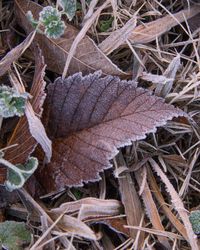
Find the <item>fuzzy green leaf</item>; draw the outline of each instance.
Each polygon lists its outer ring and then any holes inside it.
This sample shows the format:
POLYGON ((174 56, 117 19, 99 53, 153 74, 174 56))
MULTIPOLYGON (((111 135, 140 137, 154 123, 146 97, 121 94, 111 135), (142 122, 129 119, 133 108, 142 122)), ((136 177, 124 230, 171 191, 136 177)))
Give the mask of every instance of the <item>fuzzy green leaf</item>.
POLYGON ((17 169, 17 171, 13 171, 15 170, 9 168, 8 171, 8 175, 7 179, 5 183, 6 188, 10 191, 12 191, 14 190, 22 187, 27 179, 32 175, 37 168, 38 164, 38 162, 37 158, 31 157, 30 157, 28 161, 25 165, 19 164, 16 165, 17 169))
POLYGON ((72 20, 75 14, 77 7, 77 1, 75 0, 58 0, 59 5, 63 8, 63 10, 67 16, 70 21, 72 20))
POLYGON ((28 11, 26 15, 28 19, 34 28, 36 29, 39 23, 37 20, 35 20, 31 11, 28 11))
POLYGON ((58 38, 64 33, 65 25, 63 21, 55 21, 53 22, 47 26, 46 25, 45 31, 45 35, 50 38, 56 39, 58 38))
POLYGON ((65 28, 65 24, 61 19, 61 14, 57 9, 52 7, 53 6, 48 6, 44 8, 43 9, 39 15, 39 22, 44 25, 45 29, 45 31, 44 32, 47 37, 57 39, 55 38, 59 38, 64 32, 65 28))
POLYGON ((26 228, 25 223, 21 222, 10 221, 6 221, 2 223, 0 223, 0 237, 1 247, 5 249, 14 250, 22 250, 31 243, 31 234, 26 228))
POLYGON ((56 22, 61 20, 61 13, 55 8, 51 6, 46 6, 48 7, 44 7, 42 11, 40 12, 39 17, 39 22, 43 23, 44 26, 48 26, 49 25, 53 22, 56 22))
POLYGON ((18 116, 22 116, 24 113, 25 109, 26 101, 29 95, 26 93, 21 94, 17 92, 14 88, 11 88, 7 86, 3 85, 1 85, 0 88, 0 116, 5 118, 12 117, 16 115, 18 116))

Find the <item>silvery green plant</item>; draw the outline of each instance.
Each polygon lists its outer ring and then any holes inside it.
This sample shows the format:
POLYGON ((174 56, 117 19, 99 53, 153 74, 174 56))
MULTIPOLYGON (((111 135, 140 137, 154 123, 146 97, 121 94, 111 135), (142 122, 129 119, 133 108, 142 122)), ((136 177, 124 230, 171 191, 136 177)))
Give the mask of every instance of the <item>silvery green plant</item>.
POLYGON ((40 33, 44 34, 49 38, 57 39, 63 35, 66 27, 64 22, 61 19, 62 15, 66 15, 69 20, 71 21, 75 14, 76 10, 76 4, 77 6, 76 0, 57 0, 57 7, 48 6, 44 7, 40 13, 39 14, 39 18, 38 20, 34 19, 32 12, 30 11, 27 12, 27 17, 31 23, 34 28, 40 33), (60 11, 57 9, 58 5, 62 10, 60 11))
POLYGON ((38 166, 38 162, 37 158, 33 157, 30 157, 27 162, 27 163, 23 165, 21 164, 14 165, 8 161, 3 158, 2 150, 1 149, 0 160, 0 164, 2 164, 8 168, 7 175, 7 179, 4 184, 7 190, 11 192, 12 191, 16 189, 18 189, 22 187, 27 179, 32 175, 37 168, 38 166))
POLYGON ((16 166, 12 164, 7 162, 8 171, 7 175, 7 179, 5 182, 5 186, 9 192, 19 188, 23 187, 24 184, 27 179, 34 173, 38 166, 38 159, 34 157, 30 157, 27 162, 23 165, 21 164, 17 164, 16 166))
POLYGON ((27 16, 32 25, 38 32, 43 33, 42 28, 43 26, 44 30, 44 34, 49 38, 57 39, 58 38, 64 34, 65 27, 66 27, 64 22, 61 19, 61 12, 60 12, 55 8, 51 6, 46 6, 48 7, 44 7, 42 11, 39 14, 39 19, 38 21, 34 19, 32 14, 31 11, 28 11, 27 16))
POLYGON ((75 14, 77 7, 77 1, 75 0, 57 0, 58 5, 61 6, 62 10, 63 8, 63 14, 66 14, 69 20, 71 21, 73 18, 75 14))
POLYGON ((48 7, 44 7, 42 11, 40 12, 39 17, 39 23, 41 23, 44 25, 45 29, 45 31, 44 32, 47 37, 57 39, 55 38, 59 38, 64 32, 65 28, 65 24, 61 19, 61 14, 57 9, 52 7, 53 6, 46 6, 48 7))
POLYGON ((197 211, 192 211, 190 214, 189 219, 192 225, 193 230, 195 234, 199 235, 200 233, 200 210, 195 210, 197 211))
POLYGON ((29 95, 26 93, 21 94, 17 92, 14 88, 8 87, 10 86, 1 85, 0 88, 0 115, 2 118, 6 118, 16 116, 22 116, 24 113, 25 109, 26 101, 29 95))

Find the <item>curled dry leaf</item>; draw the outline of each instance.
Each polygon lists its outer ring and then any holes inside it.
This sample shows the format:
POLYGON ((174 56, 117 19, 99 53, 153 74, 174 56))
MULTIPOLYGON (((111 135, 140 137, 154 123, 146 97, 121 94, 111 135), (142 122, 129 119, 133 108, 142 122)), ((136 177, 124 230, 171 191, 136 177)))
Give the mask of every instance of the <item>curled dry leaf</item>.
POLYGON ((35 34, 35 32, 33 32, 29 34, 24 41, 14 48, 9 52, 6 55, 0 62, 0 76, 1 76, 7 72, 10 68, 11 64, 19 58, 30 45, 32 42, 34 38, 35 34))
POLYGON ((51 156, 51 141, 47 138, 45 133, 44 128, 41 128, 42 124, 38 117, 36 117, 32 110, 40 117, 42 113, 43 109, 42 108, 46 95, 44 92, 44 90, 46 83, 43 78, 44 78, 44 74, 46 65, 44 63, 44 59, 39 48, 35 46, 35 56, 36 60, 35 67, 35 72, 32 87, 30 93, 32 97, 29 104, 28 102, 28 109, 25 111, 28 116, 27 118, 24 116, 20 119, 15 129, 9 142, 7 146, 15 144, 18 146, 7 149, 5 153, 5 158, 9 161, 14 164, 25 163, 27 159, 34 150, 37 144, 36 138, 42 144, 48 158, 52 157, 51 156), (44 139, 43 143, 40 141, 44 139), (39 134, 36 137, 35 134, 39 134), (34 129, 34 133, 32 133, 34 129))
POLYGON ((51 209, 50 213, 59 214, 65 213, 70 214, 74 213, 78 214, 79 212, 79 219, 84 221, 85 220, 95 220, 100 217, 104 217, 119 215, 121 211, 122 207, 120 202, 116 200, 107 200, 94 198, 88 197, 90 198, 86 198, 79 200, 71 202, 63 203, 60 207, 52 209, 51 209))
POLYGON ((52 209, 49 211, 49 215, 55 215, 59 216, 60 214, 64 214, 71 215, 69 214, 78 215, 78 218, 82 221, 86 221, 92 223, 106 224, 107 225, 113 230, 128 235, 128 229, 123 228, 125 224, 126 226, 126 221, 124 218, 120 218, 117 216, 121 215, 122 211, 122 205, 120 201, 116 200, 108 200, 100 199, 89 197, 90 198, 86 198, 71 202, 63 203, 60 207, 52 209))
POLYGON ((154 96, 148 91, 141 88, 137 88, 133 81, 122 81, 117 77, 109 76, 101 78, 101 72, 97 72, 83 77, 80 72, 63 80, 59 78, 52 84, 48 85, 48 92, 46 104, 46 119, 48 120, 47 131, 53 140, 53 154, 51 163, 40 169, 40 173, 38 177, 46 187, 47 191, 51 191, 63 188, 67 185, 72 186, 80 185, 84 182, 100 180, 99 172, 112 166, 109 160, 113 158, 118 152, 117 148, 128 145, 133 141, 145 138, 146 133, 155 132, 157 127, 165 124, 167 120, 171 119, 175 116, 185 116, 184 112, 176 108, 171 105, 165 104, 163 99, 154 96))
MULTIPOLYGON (((116 75, 123 77, 127 77, 127 74, 120 70, 117 66, 112 63, 110 59, 106 57, 103 53, 87 35, 81 41, 78 46, 75 54, 72 59, 68 70, 68 74, 70 75, 80 71, 84 74, 87 74, 95 71, 101 69, 105 75, 109 74, 116 75)), ((54 40, 55 39, 50 39, 43 35, 39 34, 36 35, 36 39, 42 49, 45 60, 49 69, 59 74, 62 74, 69 51, 73 42, 79 31, 76 28, 69 24, 68 23, 64 34, 61 38, 54 40)), ((43 7, 31 1, 23 0, 15 0, 15 12, 19 25, 21 25, 27 33, 30 33, 33 29, 26 16, 26 13, 30 10, 33 14, 33 16, 37 19, 40 11, 41 11, 43 7)))
MULTIPOLYGON (((96 237, 94 232, 83 222, 81 220, 68 215, 63 215, 61 219, 58 221, 57 226, 64 231, 70 236, 78 236, 86 238, 92 240, 96 240, 96 237)), ((52 218, 55 220, 59 217, 55 214, 51 214, 51 218, 52 218)))

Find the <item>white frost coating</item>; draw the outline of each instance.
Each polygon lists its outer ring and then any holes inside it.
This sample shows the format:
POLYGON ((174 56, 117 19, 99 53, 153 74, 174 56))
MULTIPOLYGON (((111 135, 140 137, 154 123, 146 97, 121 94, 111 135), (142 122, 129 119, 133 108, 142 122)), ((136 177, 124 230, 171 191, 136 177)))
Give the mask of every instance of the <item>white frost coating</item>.
POLYGON ((52 145, 51 141, 48 137, 45 130, 43 125, 39 118, 38 119, 34 113, 34 112, 30 103, 27 103, 27 105, 25 111, 26 116, 28 121, 30 133, 34 138, 41 146, 45 153, 47 160, 49 163, 52 155, 52 145))

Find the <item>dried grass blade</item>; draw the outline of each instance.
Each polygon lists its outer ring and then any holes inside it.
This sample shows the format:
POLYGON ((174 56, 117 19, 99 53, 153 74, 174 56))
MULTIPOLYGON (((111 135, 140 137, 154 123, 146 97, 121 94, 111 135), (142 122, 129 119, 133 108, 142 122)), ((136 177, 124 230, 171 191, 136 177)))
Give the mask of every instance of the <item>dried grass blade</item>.
POLYGON ((18 59, 31 44, 35 36, 36 31, 34 31, 29 34, 24 41, 14 48, 3 57, 3 58, 0 62, 0 76, 4 75, 10 68, 11 64, 18 59))
POLYGON ((158 85, 155 91, 155 93, 159 96, 166 97, 169 93, 170 92, 174 82, 176 74, 181 64, 180 57, 179 53, 170 63, 167 68, 163 75, 167 80, 164 85, 158 85))
POLYGON ((174 215, 166 204, 166 203, 161 193, 153 175, 150 168, 148 168, 148 178, 151 188, 153 191, 153 193, 162 208, 163 211, 170 221, 181 235, 186 239, 187 239, 187 234, 186 230, 184 226, 174 215))
POLYGON ((98 48, 107 55, 109 54, 116 49, 126 42, 127 38, 129 37, 131 32, 135 29, 137 20, 135 14, 122 28, 115 31, 111 33, 111 35, 107 37, 104 41, 99 44, 98 48))
POLYGON ((159 230, 146 228, 137 226, 125 226, 126 228, 130 228, 134 229, 139 230, 150 233, 150 234, 154 234, 158 236, 158 235, 163 237, 167 237, 169 238, 182 240, 183 238, 181 236, 171 232, 168 232, 159 230))
POLYGON ((185 179, 180 189, 179 194, 181 196, 183 196, 187 191, 189 186, 192 173, 193 167, 194 167, 197 160, 199 156, 200 152, 199 148, 197 148, 195 152, 192 160, 190 164, 189 165, 189 170, 185 179))
POLYGON ((172 15, 167 15, 164 17, 148 23, 144 26, 145 25, 140 25, 137 27, 135 29, 129 37, 129 40, 134 44, 142 43, 142 44, 150 42, 154 40, 161 35, 168 31, 173 27, 186 20, 194 16, 200 12, 200 9, 194 6, 189 9, 185 9, 180 11, 179 12, 172 15))
MULTIPOLYGON (((157 208, 154 201, 148 184, 146 180, 145 183, 144 189, 142 193, 142 199, 143 199, 147 214, 154 228, 154 229, 162 231, 166 231, 165 230, 162 224, 161 219, 158 212, 157 208)), ((138 183, 139 187, 141 185, 143 178, 143 173, 142 169, 139 169, 139 170, 135 172, 136 179, 138 183)), ((167 238, 162 236, 159 236, 158 234, 158 240, 168 249, 170 249, 170 245, 167 238)), ((146 170, 146 165, 142 168, 146 170)))
MULTIPOLYGON (((148 23, 144 25, 140 25, 135 28, 130 34, 128 38, 129 41, 133 44, 140 44, 140 43, 144 44, 155 40, 155 39, 169 30, 173 27, 186 20, 194 16, 200 12, 200 9, 194 6, 189 9, 186 9, 182 10, 177 13, 173 14, 173 18, 171 15, 167 15, 154 21, 148 23)), ((114 34, 113 32, 112 34, 103 41, 99 46, 100 49, 107 55, 111 53, 114 49, 118 48, 119 47, 113 45, 113 43, 111 43, 112 39, 111 39, 114 34)), ((122 36, 123 32, 124 32, 123 28, 114 33, 119 35, 118 36, 122 36)), ((126 44, 125 43, 125 42, 120 44, 118 46, 126 44)), ((118 37, 119 41, 121 39, 118 37)), ((128 27, 128 22, 127 25, 128 27)), ((115 40, 116 42, 116 37, 115 40)))
POLYGON ((188 239, 187 237, 187 239, 191 246, 192 250, 197 250, 199 249, 197 243, 196 236, 193 231, 192 228, 191 224, 189 220, 188 214, 184 206, 182 201, 167 177, 163 172, 157 163, 151 158, 149 161, 151 165, 154 170, 160 177, 163 182, 166 186, 167 190, 169 193, 171 197, 172 205, 173 203, 174 207, 178 213, 184 224, 186 229, 188 239))
MULTIPOLYGON (((121 199, 123 204, 125 208, 125 213, 127 217, 127 224, 131 226, 139 225, 142 217, 143 212, 141 203, 135 188, 135 185, 129 173, 124 173, 124 175, 123 176, 118 178, 119 185, 119 189, 121 194, 121 199)), ((116 167, 117 168, 121 166, 126 166, 126 164, 123 157, 121 153, 120 154, 114 162, 114 163, 116 167)), ((142 245, 144 241, 144 235, 145 234, 141 233, 138 242, 139 249, 142 245)), ((130 230, 130 237, 135 238, 138 232, 134 230, 130 230)))

